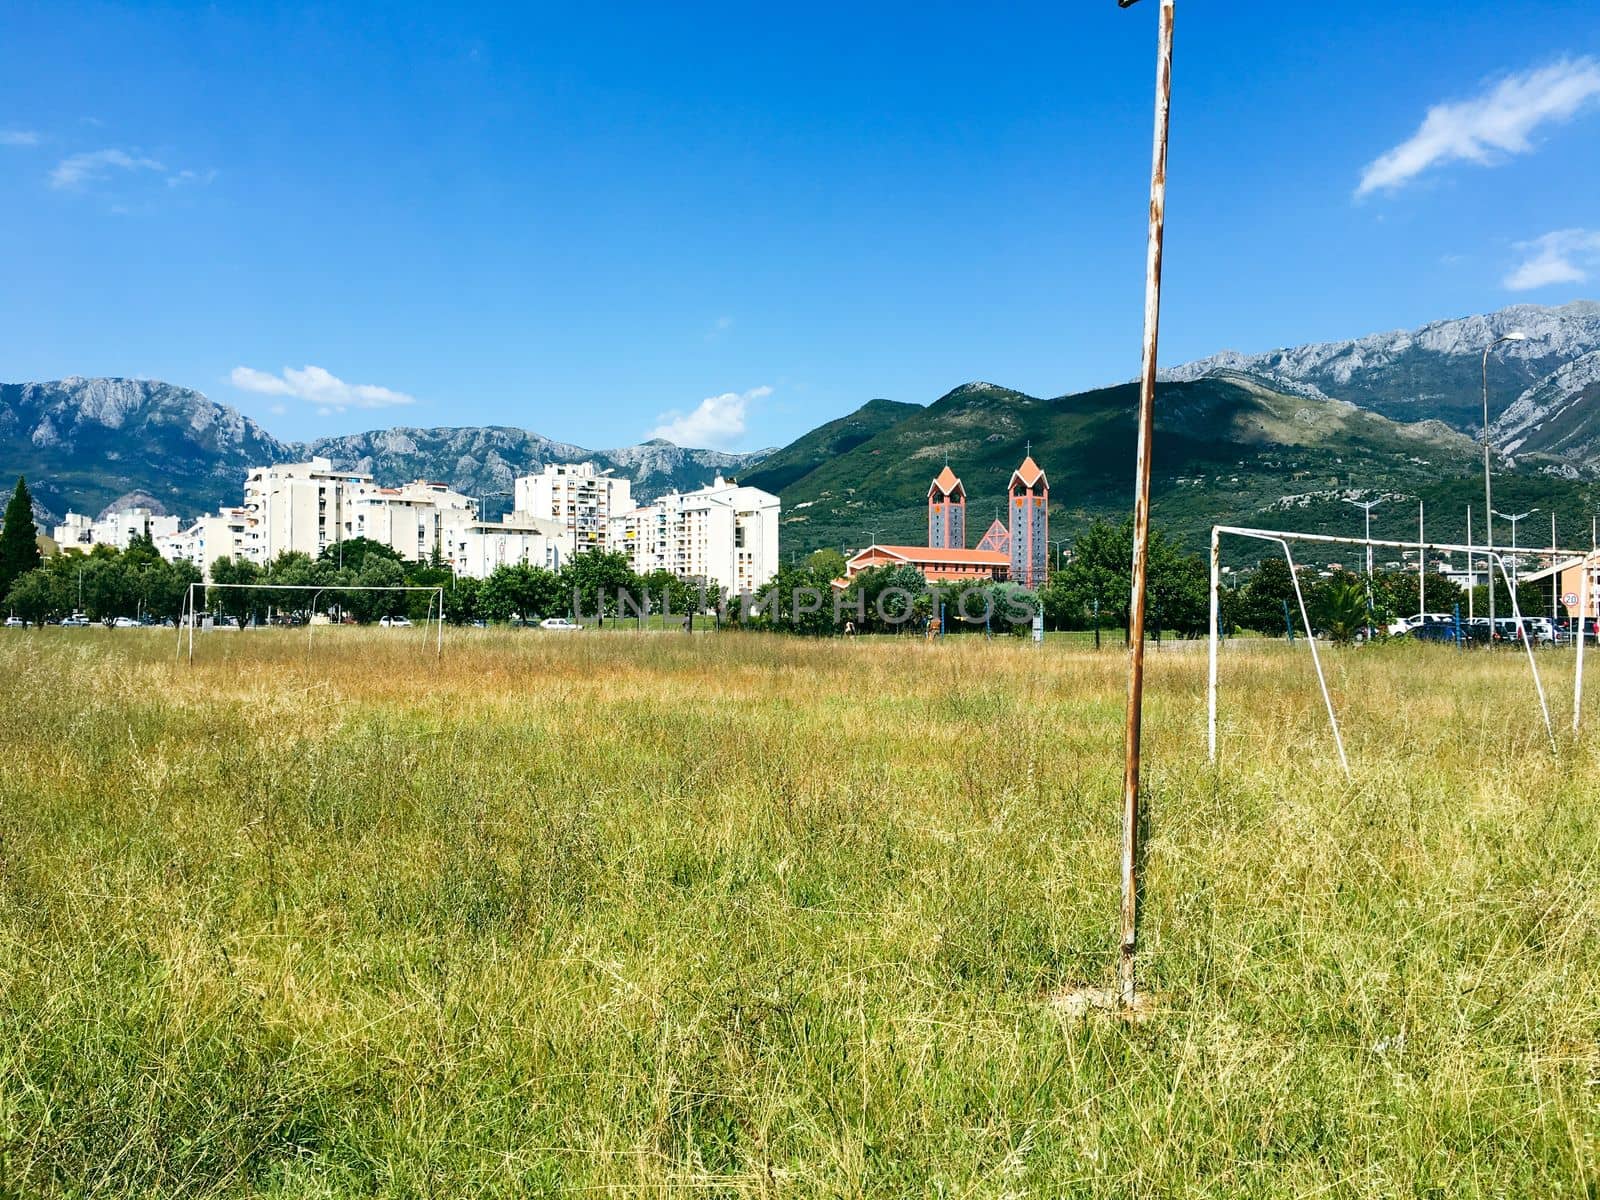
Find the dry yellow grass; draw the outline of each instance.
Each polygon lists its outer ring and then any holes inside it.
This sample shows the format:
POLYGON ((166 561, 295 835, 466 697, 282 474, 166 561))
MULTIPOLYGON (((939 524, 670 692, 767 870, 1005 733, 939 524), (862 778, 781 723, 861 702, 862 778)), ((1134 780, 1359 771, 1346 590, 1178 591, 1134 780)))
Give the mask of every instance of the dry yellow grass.
MULTIPOLYGON (((454 633, 436 662, 413 632, 322 630, 211 635, 190 668, 173 661, 171 635, 51 631, 0 638, 9 702, 0 767, 0 1182, 20 1194, 349 1195, 1181 1195, 1484 1196, 1593 1194, 1600 1113, 1596 730, 1550 753, 1520 659, 1409 645, 1329 655, 1356 778, 1339 775, 1303 647, 1238 648, 1224 658, 1222 769, 1204 763, 1204 654, 1155 655, 1147 720, 1151 817, 1142 971, 1160 1004, 1147 1022, 1067 1015, 1048 1001, 1063 986, 1107 983, 1114 972, 1122 656, 982 640, 810 642, 755 635, 454 633)), ((1556 716, 1570 721, 1570 661, 1543 655, 1556 716)))

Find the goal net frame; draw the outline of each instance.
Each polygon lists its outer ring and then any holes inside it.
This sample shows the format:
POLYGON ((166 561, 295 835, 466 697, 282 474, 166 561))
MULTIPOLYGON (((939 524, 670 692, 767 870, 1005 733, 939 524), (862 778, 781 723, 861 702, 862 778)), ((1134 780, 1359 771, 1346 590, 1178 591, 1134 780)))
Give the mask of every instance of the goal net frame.
POLYGON ((305 585, 261 583, 213 583, 195 582, 188 586, 177 627, 177 655, 183 654, 185 628, 188 633, 188 663, 192 665, 194 654, 194 634, 199 615, 195 592, 214 589, 222 590, 312 592, 311 613, 307 621, 307 644, 310 645, 317 601, 324 592, 374 592, 429 593, 428 611, 423 621, 424 645, 428 626, 436 623, 435 642, 436 657, 442 657, 445 587, 436 585, 305 585))
MULTIPOLYGON (((1472 559, 1479 556, 1489 563, 1489 583, 1492 588, 1497 567, 1511 599, 1512 614, 1525 649, 1536 696, 1552 751, 1557 747, 1550 711, 1525 621, 1501 551, 1468 544, 1353 537, 1224 525, 1212 527, 1210 550, 1210 606, 1208 632, 1208 760, 1214 765, 1217 760, 1218 655, 1220 639, 1220 550, 1222 536, 1245 538, 1276 544, 1285 555, 1337 755, 1347 780, 1351 774, 1338 718, 1307 609, 1290 543, 1297 542, 1325 545, 1418 550, 1420 570, 1426 551, 1465 553, 1472 559)), ((1577 627, 1572 729, 1576 734, 1580 724, 1585 640, 1581 616, 1577 627)), ((1558 562, 1575 559, 1587 564, 1593 553, 1554 549, 1549 552, 1558 562)), ((1588 612, 1589 569, 1580 572, 1579 613, 1588 612)))

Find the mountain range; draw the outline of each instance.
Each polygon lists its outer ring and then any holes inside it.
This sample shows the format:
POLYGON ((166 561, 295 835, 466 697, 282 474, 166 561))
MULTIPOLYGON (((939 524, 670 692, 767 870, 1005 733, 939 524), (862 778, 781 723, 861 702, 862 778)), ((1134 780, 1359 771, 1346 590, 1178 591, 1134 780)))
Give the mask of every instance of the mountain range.
MULTIPOLYGON (((1125 514, 1130 506, 1136 387, 1124 385, 1045 399, 989 383, 966 383, 927 405, 878 398, 776 450, 738 453, 682 448, 665 441, 594 451, 514 427, 394 428, 304 442, 281 442, 252 420, 190 389, 151 380, 70 378, 54 382, 0 385, 0 471, 27 475, 43 514, 54 518, 70 508, 92 513, 135 495, 185 515, 238 502, 248 467, 323 455, 342 468, 371 472, 382 483, 435 478, 482 500, 489 514, 504 510, 514 477, 552 462, 594 461, 632 480, 641 500, 729 474, 782 496, 786 550, 923 538, 926 484, 947 459, 967 483, 972 541, 1002 505, 1007 478, 1028 447, 1051 476, 1056 528, 1069 533, 1094 516, 1125 514)), ((1420 497, 1464 517, 1480 462, 1482 348, 1514 330, 1528 339, 1499 345, 1489 363, 1491 436, 1502 457, 1496 503, 1560 509, 1573 521, 1594 510, 1593 482, 1600 474, 1600 303, 1581 301, 1554 308, 1523 305, 1400 331, 1250 354, 1229 351, 1165 370, 1158 401, 1153 492, 1156 518, 1195 546, 1213 521, 1292 522, 1295 528, 1350 529, 1353 513, 1342 501, 1365 496, 1420 497)))
POLYGON ((68 508, 94 514, 132 494, 183 516, 239 503, 248 468, 324 455, 342 469, 370 472, 383 484, 422 478, 439 480, 481 500, 491 515, 508 507, 513 478, 552 463, 593 461, 633 481, 636 498, 648 499, 665 492, 704 485, 719 473, 735 474, 764 455, 681 448, 661 439, 617 449, 591 450, 513 427, 418 428, 400 427, 302 442, 281 442, 249 418, 190 389, 152 380, 71 378, 46 383, 0 384, 0 466, 8 477, 25 474, 42 516, 58 519, 68 508))
POLYGON ((1600 378, 1600 302, 1578 301, 1559 307, 1517 305, 1488 314, 1434 322, 1413 331, 1398 331, 1251 354, 1228 351, 1161 372, 1165 380, 1188 381, 1222 373, 1250 376, 1284 393, 1346 400, 1398 421, 1437 419, 1465 432, 1481 433, 1483 418, 1483 350, 1497 339, 1516 332, 1527 339, 1497 346, 1490 362, 1489 411, 1494 444, 1510 452, 1535 453, 1585 464, 1598 435, 1581 432, 1590 419, 1586 403, 1600 378))

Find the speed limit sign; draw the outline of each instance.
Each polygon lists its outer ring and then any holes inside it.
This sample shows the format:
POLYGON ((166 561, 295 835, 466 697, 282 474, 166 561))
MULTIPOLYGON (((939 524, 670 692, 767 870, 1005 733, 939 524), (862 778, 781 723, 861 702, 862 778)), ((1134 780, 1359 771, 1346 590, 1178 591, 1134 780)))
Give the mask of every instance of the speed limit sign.
POLYGON ((1578 602, 1578 597, 1575 593, 1567 592, 1562 597, 1562 604, 1568 607, 1574 607, 1578 602))

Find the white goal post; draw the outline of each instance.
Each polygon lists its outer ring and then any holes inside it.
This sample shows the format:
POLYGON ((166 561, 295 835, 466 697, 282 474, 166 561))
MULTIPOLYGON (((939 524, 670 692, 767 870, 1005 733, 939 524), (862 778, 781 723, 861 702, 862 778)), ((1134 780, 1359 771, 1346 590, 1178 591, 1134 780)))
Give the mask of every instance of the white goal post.
MULTIPOLYGON (((1491 586, 1496 567, 1511 597, 1512 613, 1524 646, 1537 699, 1552 750, 1556 749, 1553 723, 1527 629, 1512 582, 1500 552, 1479 546, 1450 543, 1377 539, 1220 525, 1212 527, 1210 550, 1210 607, 1208 637, 1208 759, 1214 764, 1217 760, 1218 654, 1221 632, 1220 605, 1220 546, 1223 535, 1269 542, 1278 545, 1285 555, 1339 761, 1347 779, 1351 773, 1333 700, 1328 686, 1289 542, 1294 541, 1326 545, 1393 548, 1419 551, 1419 569, 1426 551, 1462 553, 1488 561, 1491 586)), ((1581 615, 1577 627, 1572 727, 1575 733, 1580 725, 1585 640, 1581 615)), ((1580 572, 1579 614, 1588 612, 1589 569, 1580 572)), ((1574 559, 1587 563, 1593 552, 1550 550, 1554 559, 1574 559)))
MULTIPOLYGON (((444 619, 445 588, 437 585, 305 585, 258 583, 197 583, 188 586, 177 627, 177 656, 183 655, 185 628, 188 633, 188 662, 192 665, 194 653, 194 634, 198 618, 196 592, 212 589, 223 590, 312 592, 311 609, 314 617, 317 603, 323 593, 370 592, 429 593, 428 610, 423 622, 424 638, 429 625, 435 625, 435 643, 436 657, 442 657, 442 638, 444 619)), ((307 617, 307 641, 309 646, 314 622, 307 617)))

